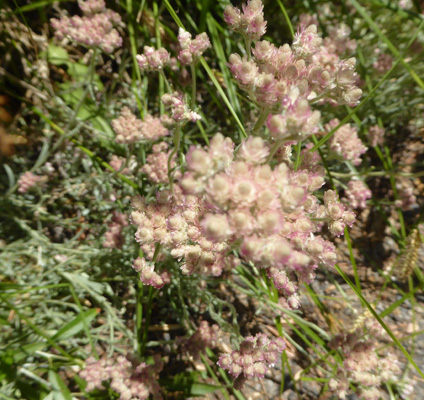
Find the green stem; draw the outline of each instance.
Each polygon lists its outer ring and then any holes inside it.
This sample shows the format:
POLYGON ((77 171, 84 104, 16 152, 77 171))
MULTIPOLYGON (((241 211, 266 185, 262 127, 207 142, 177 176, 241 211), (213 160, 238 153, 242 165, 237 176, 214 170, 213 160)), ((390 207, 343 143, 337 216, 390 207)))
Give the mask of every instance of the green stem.
POLYGON ((281 145, 282 145, 283 141, 282 139, 277 139, 271 148, 270 153, 266 161, 267 164, 271 163, 270 162, 273 158, 275 154, 281 145))
POLYGON ((262 127, 265 122, 267 119, 270 113, 269 109, 267 108, 263 108, 255 125, 251 133, 252 135, 256 135, 262 127))
MULTIPOLYGON (((145 351, 146 346, 148 337, 148 328, 149 328, 152 309, 153 300, 156 294, 154 288, 150 285, 149 289, 147 309, 146 317, 143 331, 141 339, 140 350, 140 355, 143 356, 145 351)), ((157 243, 156 245, 154 254, 152 259, 152 263, 155 263, 161 251, 162 247, 161 243, 157 243)), ((141 316, 140 318, 140 328, 141 326, 141 316)))
POLYGON ((248 61, 251 61, 251 43, 252 41, 246 36, 244 37, 245 41, 246 52, 248 59, 248 61))
POLYGON ((191 106, 191 110, 193 110, 195 106, 196 102, 196 79, 197 81, 196 72, 196 67, 194 63, 193 63, 189 66, 191 67, 192 85, 192 89, 191 106))
POLYGON ((168 79, 167 79, 165 74, 164 74, 163 70, 160 70, 160 76, 162 76, 163 80, 164 81, 168 92, 171 93, 173 92, 172 88, 169 83, 168 79))
POLYGON ((147 342, 148 334, 148 330, 150 323, 151 313, 154 294, 154 289, 151 285, 149 288, 148 302, 147 307, 147 312, 143 331, 141 343, 140 348, 140 355, 143 356, 144 354, 147 342))
POLYGON ((168 176, 171 192, 172 194, 173 186, 173 181, 171 167, 172 159, 177 152, 179 151, 181 139, 181 126, 179 122, 176 127, 176 130, 174 136, 174 147, 168 158, 167 163, 168 172, 168 176))
POLYGON ((293 40, 295 36, 295 34, 294 29, 285 7, 282 2, 281 0, 277 0, 278 3, 284 16, 290 31, 292 38, 293 40))

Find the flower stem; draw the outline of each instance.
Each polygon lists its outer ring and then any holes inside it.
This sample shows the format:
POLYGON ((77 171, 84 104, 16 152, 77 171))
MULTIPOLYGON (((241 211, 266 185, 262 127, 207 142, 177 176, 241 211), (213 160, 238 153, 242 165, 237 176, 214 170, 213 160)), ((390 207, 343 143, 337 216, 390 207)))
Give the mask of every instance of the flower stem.
POLYGON ((181 126, 178 122, 174 136, 174 147, 168 158, 167 162, 168 174, 169 181, 170 185, 171 193, 173 192, 173 180, 172 176, 171 167, 172 159, 177 152, 179 151, 181 139, 181 126))
POLYGON ((282 139, 277 139, 271 148, 270 153, 267 159, 266 163, 269 163, 272 159, 279 148, 282 145, 283 141, 282 139))
POLYGON ((253 135, 257 134, 259 130, 260 130, 267 119, 270 113, 269 109, 267 108, 263 108, 257 121, 251 133, 253 135))
POLYGON ((247 53, 248 61, 252 60, 251 59, 251 40, 246 36, 244 37, 245 41, 246 53, 247 53))
POLYGON ((193 63, 189 66, 191 67, 192 85, 191 107, 191 110, 193 110, 195 106, 196 100, 196 82, 197 78, 196 73, 196 67, 194 63, 193 63))

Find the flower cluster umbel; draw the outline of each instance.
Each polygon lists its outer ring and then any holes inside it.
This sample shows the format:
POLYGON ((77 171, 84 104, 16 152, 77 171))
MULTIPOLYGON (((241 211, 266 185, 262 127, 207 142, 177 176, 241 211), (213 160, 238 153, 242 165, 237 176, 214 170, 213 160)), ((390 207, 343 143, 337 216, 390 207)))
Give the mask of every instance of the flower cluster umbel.
POLYGON ((329 266, 334 266, 336 258, 334 245, 315 234, 321 229, 322 221, 328 222, 331 232, 338 236, 343 233, 345 225, 351 225, 355 219, 355 214, 346 210, 331 191, 327 191, 325 205, 320 205, 313 193, 323 185, 324 170, 317 165, 302 164, 296 172, 286 163, 280 163, 273 170, 268 163, 269 147, 260 137, 250 137, 243 141, 238 151, 234 151, 234 145, 230 139, 217 134, 206 149, 196 146, 191 146, 186 156, 187 170, 181 179, 181 186, 186 194, 201 196, 205 199, 208 206, 204 211, 200 221, 202 232, 206 239, 216 242, 238 243, 243 259, 265 269, 278 289, 289 298, 288 304, 295 309, 299 306, 296 283, 311 282, 314 278, 314 272, 319 262, 329 266))
POLYGON ((286 347, 284 340, 281 337, 271 341, 266 335, 260 333, 255 336, 247 337, 240 345, 240 349, 223 355, 219 358, 218 365, 228 371, 235 380, 234 385, 236 389, 240 389, 247 379, 255 376, 261 378, 265 376, 269 367, 277 362, 278 356, 286 347))
POLYGON ((115 139, 117 143, 122 143, 129 144, 143 140, 149 140, 154 141, 168 135, 169 133, 168 129, 164 126, 160 118, 154 117, 149 114, 145 116, 144 120, 137 118, 128 107, 123 107, 121 111, 120 116, 112 121, 111 124, 116 134, 116 138, 115 139))
POLYGON ((20 193, 24 193, 28 192, 31 188, 35 187, 44 181, 45 181, 45 177, 36 175, 29 171, 26 171, 26 172, 22 174, 18 181, 19 189, 18 187, 18 192, 20 193))
MULTIPOLYGON (((320 113, 311 109, 310 104, 327 100, 333 104, 344 104, 355 105, 363 92, 356 85, 355 58, 341 60, 336 52, 337 42, 322 45, 322 39, 318 36, 316 25, 300 26, 291 46, 288 44, 278 47, 266 40, 258 41, 265 32, 266 23, 263 18, 263 6, 261 0, 251 0, 243 7, 243 11, 228 5, 225 11, 225 19, 230 28, 243 34, 247 40, 247 55, 243 57, 235 53, 230 56, 228 65, 240 88, 247 92, 250 98, 269 114, 271 112, 276 114, 268 117, 267 125, 273 137, 286 142, 302 140, 317 131, 320 113), (250 49, 251 40, 255 41, 254 47, 250 49)), ((340 34, 342 43, 345 35, 340 34)))
MULTIPOLYGON (((329 347, 333 349, 340 348, 344 358, 343 368, 339 368, 336 377, 330 380, 329 385, 330 389, 337 392, 339 398, 345 399, 349 386, 349 381, 353 382, 360 387, 358 393, 360 400, 379 400, 382 394, 378 387, 383 383, 393 379, 395 375, 400 373, 399 365, 395 356, 389 353, 386 357, 380 357, 375 353, 376 345, 373 340, 367 339, 362 330, 358 329, 353 332, 346 334, 339 334, 329 343, 329 347)), ((381 329, 371 329, 369 332, 378 335, 381 333, 381 329)))
POLYGON ((84 15, 82 17, 78 16, 74 16, 70 17, 64 16, 59 19, 51 18, 51 24, 55 31, 55 36, 60 40, 68 38, 80 44, 90 47, 97 47, 101 49, 106 53, 110 53, 122 45, 122 39, 118 32, 114 27, 121 24, 121 18, 119 14, 107 8, 104 0, 89 0, 79 3, 80 8, 84 15))
POLYGON ((119 213, 115 211, 113 212, 112 221, 108 224, 108 228, 105 234, 105 239, 103 243, 103 247, 108 248, 121 248, 124 242, 124 238, 122 232, 123 228, 128 225, 127 216, 126 214, 119 213))
POLYGON ((197 329, 193 335, 188 338, 177 338, 177 343, 180 347, 182 351, 189 354, 196 360, 200 359, 200 354, 205 352, 206 348, 212 348, 216 346, 217 342, 218 335, 220 331, 219 326, 215 324, 211 326, 209 324, 207 321, 202 321, 197 329))
POLYGON ((89 357, 86 361, 86 366, 84 370, 80 372, 80 376, 87 381, 86 391, 89 392, 95 389, 103 389, 103 383, 109 381, 111 389, 119 394, 121 400, 143 400, 148 399, 150 395, 156 400, 160 400, 163 398, 160 392, 160 387, 157 381, 158 373, 163 369, 163 364, 159 357, 154 357, 154 364, 150 365, 142 363, 136 366, 124 356, 120 355, 112 358, 102 358, 97 360, 93 357, 89 357))

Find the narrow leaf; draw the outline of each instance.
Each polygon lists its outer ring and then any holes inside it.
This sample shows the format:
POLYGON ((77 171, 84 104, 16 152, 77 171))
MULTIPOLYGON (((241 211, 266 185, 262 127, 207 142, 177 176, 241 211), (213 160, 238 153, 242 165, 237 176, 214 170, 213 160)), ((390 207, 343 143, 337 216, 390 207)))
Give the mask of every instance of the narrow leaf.
POLYGON ((52 340, 58 341, 67 339, 75 335, 84 329, 84 323, 83 318, 86 322, 88 324, 94 319, 98 312, 98 309, 91 309, 81 314, 80 314, 73 320, 60 329, 56 334, 52 336, 52 340))

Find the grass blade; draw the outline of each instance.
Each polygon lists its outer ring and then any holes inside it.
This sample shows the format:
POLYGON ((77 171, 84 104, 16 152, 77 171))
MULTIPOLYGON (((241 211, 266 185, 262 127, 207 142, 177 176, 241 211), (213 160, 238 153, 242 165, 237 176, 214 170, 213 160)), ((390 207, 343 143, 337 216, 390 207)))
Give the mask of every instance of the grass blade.
POLYGON ((349 285, 358 297, 362 302, 368 309, 390 337, 394 343, 405 356, 408 360, 413 366, 422 378, 424 378, 424 374, 408 352, 385 323, 359 291, 355 285, 350 280, 336 263, 335 268, 348 285, 349 285))

